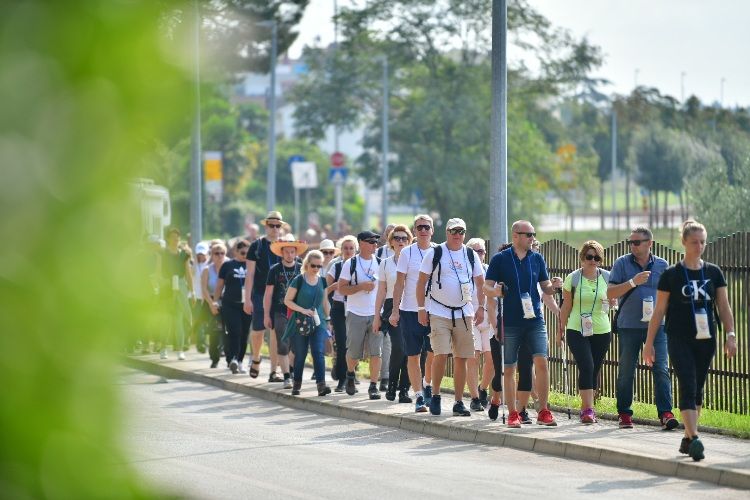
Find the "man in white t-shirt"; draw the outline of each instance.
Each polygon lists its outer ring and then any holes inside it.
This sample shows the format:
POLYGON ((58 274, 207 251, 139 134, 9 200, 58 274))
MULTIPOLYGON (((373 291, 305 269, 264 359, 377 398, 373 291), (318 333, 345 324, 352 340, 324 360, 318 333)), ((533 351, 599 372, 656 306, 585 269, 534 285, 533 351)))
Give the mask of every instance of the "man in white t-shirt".
POLYGON ((377 385, 378 377, 380 371, 383 339, 383 333, 373 330, 372 326, 375 313, 376 285, 379 270, 378 261, 374 254, 380 235, 371 231, 363 231, 357 235, 359 254, 345 261, 340 274, 338 291, 346 297, 346 325, 347 337, 346 342, 347 352, 346 357, 347 369, 346 392, 350 395, 355 395, 355 368, 358 361, 364 357, 365 345, 370 356, 369 366, 371 382, 367 393, 372 400, 381 398, 377 385))
POLYGON ((446 241, 425 253, 420 269, 416 296, 419 324, 431 326, 430 340, 434 354, 432 370, 433 394, 429 409, 433 415, 439 415, 441 411, 440 385, 445 371, 448 355, 452 353, 454 362, 455 402, 453 408, 453 416, 470 416, 471 412, 465 407, 462 400, 467 374, 467 359, 474 356, 474 341, 472 324, 481 324, 484 318, 484 311, 481 307, 475 311, 472 302, 474 289, 480 304, 484 304, 484 274, 481 261, 473 249, 466 247, 463 243, 466 231, 466 224, 462 219, 452 218, 446 224, 446 241), (419 292, 427 285, 428 297, 419 292), (425 304, 429 300, 429 317, 425 304), (436 258, 438 251, 440 259, 436 258))
POLYGON ((397 265, 397 276, 393 292, 393 308, 389 321, 394 326, 400 325, 403 334, 409 378, 415 393, 415 412, 426 412, 431 398, 432 388, 430 384, 431 378, 432 351, 429 338, 430 328, 418 322, 416 294, 420 292, 424 297, 425 290, 424 285, 417 293, 417 284, 419 277, 419 271, 425 252, 432 248, 433 220, 429 215, 422 214, 415 216, 414 225, 414 232, 417 236, 417 242, 405 248, 401 252, 397 265), (426 383, 423 388, 420 360, 423 352, 428 352, 425 367, 425 379, 426 383))

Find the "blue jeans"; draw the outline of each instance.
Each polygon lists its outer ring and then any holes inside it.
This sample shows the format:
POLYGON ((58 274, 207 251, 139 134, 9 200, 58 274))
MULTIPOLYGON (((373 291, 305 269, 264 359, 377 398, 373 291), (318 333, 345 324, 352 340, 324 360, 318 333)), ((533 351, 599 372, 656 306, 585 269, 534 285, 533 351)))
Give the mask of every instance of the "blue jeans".
POLYGON ((324 342, 327 336, 325 328, 321 325, 310 336, 304 336, 294 333, 291 338, 294 349, 294 381, 301 382, 303 378, 303 371, 309 348, 312 354, 314 374, 317 383, 321 383, 325 382, 324 342))
MULTIPOLYGON (((647 335, 647 329, 632 329, 620 328, 618 335, 619 361, 616 391, 617 407, 618 413, 624 413, 632 415, 632 407, 635 372, 638 358, 647 335)), ((655 400, 659 418, 666 411, 672 412, 672 395, 671 384, 667 364, 667 338, 662 325, 659 330, 654 340, 655 358, 652 370, 655 392, 655 400)))

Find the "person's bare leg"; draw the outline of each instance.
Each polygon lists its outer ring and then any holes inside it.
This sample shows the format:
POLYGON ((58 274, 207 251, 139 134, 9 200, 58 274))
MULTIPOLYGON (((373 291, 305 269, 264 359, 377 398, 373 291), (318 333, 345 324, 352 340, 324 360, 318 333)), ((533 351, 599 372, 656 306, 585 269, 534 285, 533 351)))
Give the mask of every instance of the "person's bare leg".
MULTIPOLYGON (((455 401, 462 401, 467 378, 467 358, 458 358, 454 357, 454 383, 455 401)), ((478 392, 476 386, 474 386, 474 393, 478 392)), ((471 396, 474 397, 478 397, 478 393, 477 396, 471 396)))
MULTIPOLYGON (((475 351, 475 356, 471 358, 464 358, 466 361, 466 381, 468 385, 469 392, 472 399, 479 397, 478 391, 479 377, 479 363, 478 358, 480 354, 479 351, 475 351)), ((456 392, 457 396, 458 392, 456 392)))
POLYGON ((536 356, 533 358, 536 375, 536 389, 539 397, 540 407, 542 409, 548 408, 549 386, 548 362, 546 356, 536 356))
POLYGON ((415 394, 423 390, 422 381, 422 377, 420 363, 420 355, 419 354, 412 356, 408 356, 407 363, 407 369, 409 376, 410 382, 415 394))
POLYGON ((433 396, 440 394, 440 387, 446 368, 447 358, 447 354, 443 354, 439 355, 434 355, 432 361, 431 365, 426 366, 432 366, 432 392, 433 396))

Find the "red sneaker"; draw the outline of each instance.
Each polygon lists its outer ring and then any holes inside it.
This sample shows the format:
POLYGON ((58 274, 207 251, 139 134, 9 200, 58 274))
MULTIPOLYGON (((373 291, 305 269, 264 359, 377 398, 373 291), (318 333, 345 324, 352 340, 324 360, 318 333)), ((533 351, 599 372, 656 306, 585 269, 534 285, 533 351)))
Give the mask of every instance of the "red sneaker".
POLYGON ((541 425, 550 426, 557 426, 557 422, 555 421, 554 417, 550 411, 546 408, 539 410, 537 420, 537 424, 541 425))
POLYGON ((673 413, 669 411, 667 411, 662 414, 660 421, 661 425, 664 430, 672 430, 678 427, 679 424, 673 413))
POLYGON ((619 416, 619 428, 623 429, 626 428, 633 428, 632 416, 626 413, 620 413, 619 416))
POLYGON ((519 411, 513 411, 509 414, 507 426, 510 428, 519 428, 521 427, 521 423, 520 416, 518 412, 519 411))

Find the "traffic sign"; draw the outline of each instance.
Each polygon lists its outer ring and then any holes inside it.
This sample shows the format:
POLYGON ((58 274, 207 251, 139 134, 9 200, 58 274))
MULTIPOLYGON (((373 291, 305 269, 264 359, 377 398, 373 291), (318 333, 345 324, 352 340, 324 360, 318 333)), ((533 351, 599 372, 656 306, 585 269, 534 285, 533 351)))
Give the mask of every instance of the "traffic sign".
POLYGON ((331 168, 329 172, 329 181, 334 184, 342 184, 347 180, 348 169, 344 167, 340 168, 331 168))
POLYGON ((294 155, 289 157, 287 163, 290 168, 291 168, 292 163, 299 162, 303 162, 305 161, 305 157, 301 155, 294 155))
POLYGON ((331 156, 330 158, 331 166, 335 168, 339 168, 344 166, 345 162, 345 157, 343 153, 339 152, 334 152, 331 156))

